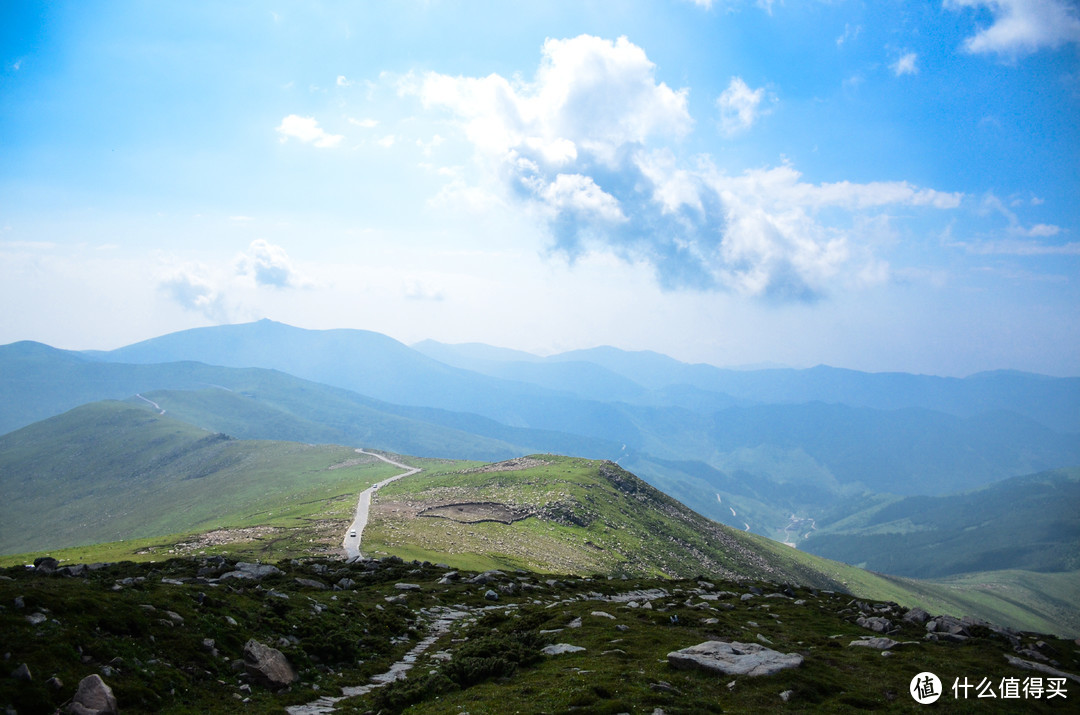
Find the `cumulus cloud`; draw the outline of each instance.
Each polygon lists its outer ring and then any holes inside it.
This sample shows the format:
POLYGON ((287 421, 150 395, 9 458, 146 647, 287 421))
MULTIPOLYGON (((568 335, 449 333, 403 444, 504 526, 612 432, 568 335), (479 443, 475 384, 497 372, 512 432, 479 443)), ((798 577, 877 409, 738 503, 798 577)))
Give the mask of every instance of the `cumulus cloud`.
MULTIPOLYGON (((888 266, 867 247, 888 222, 873 220, 897 206, 944 210, 959 207, 962 195, 915 186, 905 182, 811 183, 789 165, 729 174, 717 168, 708 155, 682 159, 677 151, 679 141, 692 129, 685 89, 673 89, 656 78, 656 69, 643 50, 623 38, 614 41, 582 36, 544 42, 540 65, 532 81, 493 74, 483 77, 454 77, 432 73, 405 79, 400 90, 418 95, 426 107, 446 110, 475 149, 485 184, 500 187, 508 200, 544 219, 554 240, 553 248, 574 260, 597 248, 654 268, 658 283, 666 289, 725 290, 777 300, 813 300, 839 285, 863 285, 888 278, 888 266)), ((764 89, 753 90, 736 76, 722 98, 734 127, 749 127, 761 114, 767 95, 764 89)), ((456 177, 454 191, 463 189, 456 177)))
POLYGON ((760 88, 753 90, 739 77, 733 77, 729 85, 718 98, 716 104, 720 111, 720 119, 721 129, 725 135, 731 136, 750 128, 761 115, 765 113, 766 109, 762 107, 762 103, 765 98, 765 88, 760 88))
POLYGON ((899 76, 918 73, 917 60, 917 54, 913 52, 908 52, 901 56, 891 67, 895 76, 899 76))
POLYGON ((159 276, 158 287, 174 301, 186 309, 203 314, 208 318, 217 322, 227 322, 228 316, 223 296, 208 277, 209 271, 201 264, 184 264, 164 270, 159 276))
POLYGON ((955 10, 967 8, 986 9, 994 19, 992 23, 964 41, 963 46, 966 51, 973 54, 990 53, 1008 56, 1015 56, 1031 54, 1043 48, 1055 48, 1072 43, 1080 43, 1080 11, 1066 0, 946 0, 945 7, 955 10))
POLYGON ((257 239, 251 243, 247 252, 239 255, 235 262, 237 275, 251 276, 257 285, 281 288, 307 286, 307 282, 297 271, 284 248, 270 243, 263 239, 257 239))
POLYGON ((331 148, 337 146, 342 140, 343 136, 328 133, 318 125, 317 121, 312 117, 302 117, 298 115, 292 114, 283 118, 282 123, 275 129, 281 136, 280 141, 285 142, 291 137, 305 143, 312 144, 319 148, 331 148))

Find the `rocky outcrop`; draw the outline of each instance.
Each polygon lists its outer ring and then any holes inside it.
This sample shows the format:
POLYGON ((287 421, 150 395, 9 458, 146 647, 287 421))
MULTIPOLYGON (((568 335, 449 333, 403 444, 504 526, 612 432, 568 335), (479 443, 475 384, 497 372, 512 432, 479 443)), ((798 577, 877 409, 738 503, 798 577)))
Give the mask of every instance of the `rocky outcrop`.
POLYGON ((667 658, 671 667, 678 669, 701 669, 728 675, 745 675, 756 676, 771 675, 783 669, 797 667, 803 663, 803 656, 793 653, 785 654, 755 643, 747 643, 716 641, 708 641, 697 645, 668 653, 667 658))
POLYGON ((243 654, 245 670, 254 681, 272 690, 277 690, 287 687, 297 680, 298 676, 292 666, 281 652, 252 639, 245 644, 243 654))

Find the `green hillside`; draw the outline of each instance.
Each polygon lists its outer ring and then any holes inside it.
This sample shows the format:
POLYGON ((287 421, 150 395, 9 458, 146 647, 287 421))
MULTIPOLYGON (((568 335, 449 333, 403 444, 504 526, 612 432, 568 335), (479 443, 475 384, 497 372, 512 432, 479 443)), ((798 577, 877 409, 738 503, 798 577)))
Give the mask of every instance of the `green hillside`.
POLYGON ((357 492, 394 472, 393 467, 355 453, 353 448, 278 442, 236 440, 222 433, 212 433, 140 407, 118 402, 93 403, 0 437, 0 553, 9 554, 232 527, 273 526, 286 530, 326 519, 327 514, 337 512, 342 520, 354 509, 357 492))
POLYGON ((364 537, 367 550, 476 568, 515 568, 554 573, 591 573, 683 577, 704 573, 727 578, 755 577, 841 589, 843 585, 833 575, 761 551, 758 540, 704 518, 613 463, 550 455, 538 455, 463 471, 454 465, 393 483, 380 490, 364 537))
MULTIPOLYGON (((143 404, 95 403, 0 437, 0 485, 6 498, 0 506, 3 564, 21 563, 47 551, 67 562, 155 560, 182 553, 221 553, 266 561, 335 551, 361 490, 398 470, 344 447, 238 440, 182 423, 143 404)), ((945 613, 978 615, 1012 626, 1062 633, 1077 630, 1076 607, 1060 599, 1066 580, 1009 578, 1026 591, 987 589, 993 575, 961 583, 937 584, 887 577, 800 551, 780 543, 710 521, 611 462, 541 455, 488 465, 401 457, 425 471, 380 489, 364 537, 364 553, 379 553, 473 569, 523 569, 535 572, 655 577, 761 579, 840 591, 945 613)))
POLYGON ((231 579, 226 576, 242 566, 232 559, 202 557, 140 565, 123 563, 51 573, 19 567, 0 570, 0 620, 9 670, 20 669, 30 677, 0 677, 0 705, 23 715, 63 711, 83 677, 98 674, 113 691, 120 713, 193 713, 282 712, 288 707, 311 705, 295 713, 470 713, 474 715, 604 713, 692 715, 715 712, 914 712, 908 687, 914 674, 929 670, 942 679, 944 695, 935 707, 946 712, 1073 712, 1077 683, 1063 679, 1066 698, 1026 698, 958 702, 950 688, 956 678, 991 679, 997 692, 1002 680, 1055 677, 1019 668, 1006 658, 1050 659, 1059 670, 1080 673, 1080 655, 1070 641, 1032 633, 1013 633, 968 622, 963 639, 927 639, 927 627, 903 619, 905 609, 889 603, 853 600, 849 595, 757 581, 626 579, 511 572, 472 573, 392 558, 348 564, 328 559, 281 560, 261 578, 231 579), (666 654, 710 640, 751 643, 802 658, 798 665, 770 675, 726 674, 673 668, 666 654), (285 689, 271 687, 245 668, 244 647, 252 640, 278 650, 297 678, 285 689), (890 649, 851 645, 879 634, 857 623, 866 613, 890 620, 890 649), (560 654, 542 649, 560 642, 580 650, 560 654))
POLYGON ((887 576, 816 556, 769 539, 710 521, 611 463, 536 454, 529 458, 463 470, 457 465, 436 468, 381 488, 364 537, 367 552, 443 563, 469 569, 523 569, 537 572, 671 577, 760 578, 837 590, 935 612, 976 616, 1014 627, 1057 633, 1080 633, 1080 609, 1064 594, 1077 585, 1080 574, 983 573, 961 580, 929 582, 887 576))
POLYGON ((875 502, 867 508, 832 523, 822 518, 802 547, 814 553, 891 574, 924 578, 931 578, 976 571, 1016 569, 1031 571, 1060 572, 1080 570, 1080 467, 1052 471, 1004 480, 974 491, 942 497, 921 496, 875 502))

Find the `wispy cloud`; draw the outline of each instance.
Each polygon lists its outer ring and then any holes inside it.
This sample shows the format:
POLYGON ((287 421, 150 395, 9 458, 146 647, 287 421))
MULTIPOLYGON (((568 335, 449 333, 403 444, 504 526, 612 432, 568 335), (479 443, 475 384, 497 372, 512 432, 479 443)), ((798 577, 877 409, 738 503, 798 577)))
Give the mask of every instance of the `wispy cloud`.
MULTIPOLYGON (((788 164, 730 175, 716 167, 709 156, 680 159, 675 147, 694 125, 687 110, 687 89, 674 90, 656 79, 654 66, 640 48, 623 38, 614 41, 584 36, 544 43, 540 66, 532 82, 493 75, 477 78, 433 74, 407 78, 402 91, 417 93, 427 107, 447 109, 477 151, 478 165, 486 169, 485 183, 501 185, 509 201, 517 202, 544 219, 554 240, 553 248, 573 260, 599 247, 636 264, 649 263, 663 289, 725 290, 776 300, 814 300, 838 285, 862 285, 887 279, 889 267, 869 250, 867 236, 886 223, 870 220, 888 207, 901 206, 948 210, 960 206, 962 195, 915 186, 906 182, 810 183, 788 164)), ((758 116, 767 93, 733 77, 726 103, 735 126, 750 126, 758 116)))
POLYGON ((973 54, 990 53, 1006 56, 1017 56, 1030 54, 1044 48, 1053 48, 1072 43, 1080 43, 1080 13, 1075 5, 1065 0, 945 0, 945 7, 954 10, 969 8, 983 8, 989 12, 993 19, 992 23, 964 41, 963 46, 966 51, 973 54))
POLYGON ((849 24, 845 24, 844 33, 836 38, 836 46, 841 47, 846 43, 855 39, 859 36, 862 30, 862 25, 857 25, 853 26, 849 24))
POLYGON ((304 143, 308 143, 320 148, 329 148, 336 147, 344 139, 342 135, 330 134, 320 127, 314 117, 302 117, 298 115, 292 114, 285 117, 276 129, 281 136, 281 141, 285 142, 290 138, 294 138, 304 143))
POLYGON ((728 87, 719 96, 716 103, 720 113, 720 124, 722 132, 729 137, 748 129, 764 114, 769 111, 769 107, 763 107, 763 102, 766 98, 766 90, 762 88, 752 90, 741 77, 732 77, 728 87))
POLYGON ((913 52, 907 52, 900 57, 890 66, 895 76, 913 75, 918 73, 917 58, 917 54, 913 52))

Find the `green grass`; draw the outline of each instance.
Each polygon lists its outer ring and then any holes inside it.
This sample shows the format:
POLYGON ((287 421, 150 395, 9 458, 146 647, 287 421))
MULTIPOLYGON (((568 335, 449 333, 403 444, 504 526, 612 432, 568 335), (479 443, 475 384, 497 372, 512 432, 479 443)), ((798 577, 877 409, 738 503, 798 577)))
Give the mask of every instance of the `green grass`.
MULTIPOLYGON (((442 568, 396 560, 351 565, 325 560, 278 562, 284 573, 255 582, 200 583, 233 567, 196 559, 175 559, 154 565, 116 564, 74 578, 42 575, 22 568, 0 571, 0 623, 12 667, 25 662, 34 678, 29 683, 0 678, 0 704, 24 713, 51 713, 70 699, 81 677, 101 673, 126 713, 275 712, 369 682, 429 633, 431 607, 446 606, 470 611, 424 653, 403 681, 336 704, 339 713, 428 714, 652 713, 657 707, 672 715, 717 712, 911 712, 919 708, 906 692, 912 676, 927 669, 942 678, 947 694, 935 707, 946 712, 1068 712, 1080 690, 1069 680, 1067 700, 954 701, 950 688, 954 678, 1024 678, 1034 674, 1009 665, 1003 656, 1015 654, 1010 639, 980 627, 963 643, 925 641, 925 628, 901 621, 899 609, 871 601, 868 609, 886 608, 899 629, 892 638, 911 642, 884 658, 878 650, 848 646, 853 639, 874 634, 853 623, 859 612, 848 595, 796 589, 793 597, 739 599, 751 584, 770 594, 780 588, 772 583, 560 576, 555 579, 536 573, 508 573, 485 584, 470 584, 470 572, 446 582, 442 568), (761 636, 780 652, 802 654, 803 665, 769 677, 725 676, 671 669, 666 653, 711 639, 757 642, 761 636), (276 694, 246 680, 233 666, 249 637, 280 649, 301 677, 290 689, 276 694), (609 596, 647 589, 663 589, 645 608, 606 600, 609 596), (549 657, 538 652, 544 644, 558 642, 584 647, 582 652, 549 657), (297 577, 330 585, 350 578, 356 585, 342 590, 318 590, 299 584, 297 577), (393 585, 403 580, 420 588, 404 593, 393 585), (42 612, 47 620, 34 626, 25 616, 42 612), (495 603, 482 596, 490 588, 500 595, 495 603), (63 683, 55 690, 45 684, 54 675, 63 683), (790 690, 787 704, 778 695, 790 690)), ((1080 655, 1072 642, 1038 634, 1020 634, 1019 645, 1051 654, 1065 672, 1080 672, 1080 655)))
POLYGON ((604 476, 600 462, 541 455, 550 464, 522 470, 471 473, 437 468, 396 482, 379 491, 364 540, 368 552, 438 562, 469 569, 516 568, 551 573, 686 577, 708 571, 751 578, 767 574, 771 580, 816 586, 957 616, 970 615, 1021 629, 1074 635, 1080 631, 1080 613, 1069 593, 1079 592, 1075 574, 986 573, 947 581, 923 581, 892 577, 816 556, 755 534, 723 527, 708 521, 617 469, 615 482, 604 476), (561 505, 560 510, 581 520, 581 524, 561 522, 550 510, 514 523, 461 523, 447 519, 410 517, 427 506, 449 503, 494 501, 517 507, 561 505))
POLYGON ((229 528, 271 526, 292 529, 311 526, 316 521, 349 519, 359 491, 401 470, 345 447, 278 442, 233 440, 124 403, 96 403, 0 438, 0 484, 6 497, 0 504, 0 552, 12 554, 229 528))

